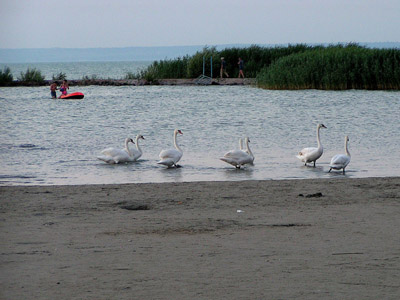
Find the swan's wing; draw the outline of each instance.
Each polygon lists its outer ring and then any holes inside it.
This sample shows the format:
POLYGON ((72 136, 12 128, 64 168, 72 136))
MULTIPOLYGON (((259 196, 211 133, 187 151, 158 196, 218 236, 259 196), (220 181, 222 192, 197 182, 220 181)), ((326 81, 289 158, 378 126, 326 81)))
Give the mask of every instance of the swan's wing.
POLYGON ((164 158, 166 159, 161 159, 161 160, 157 162, 157 164, 161 164, 166 166, 170 166, 169 167, 175 164, 176 163, 174 159, 170 158, 164 158))
POLYGON ((167 150, 162 150, 159 155, 159 156, 161 160, 171 158, 176 159, 180 159, 180 158, 182 155, 182 153, 175 149, 171 149, 167 150))
POLYGON ((330 167, 334 167, 332 168, 339 167, 345 167, 349 164, 350 160, 350 157, 346 155, 342 154, 340 154, 333 156, 330 163, 330 167))
POLYGON ((124 153, 126 154, 126 151, 121 149, 112 148, 108 148, 101 151, 101 154, 113 157, 118 156, 124 153))
POLYGON ((254 158, 250 155, 245 156, 247 157, 242 157, 239 162, 241 165, 248 164, 252 164, 254 160, 254 158))
POLYGON ((101 152, 102 155, 97 157, 100 159, 104 161, 109 163, 113 163, 128 162, 133 160, 133 157, 130 157, 128 153, 123 149, 109 148, 107 148, 101 152), (110 161, 113 160, 114 162, 110 161))
POLYGON ((247 152, 246 152, 242 150, 231 150, 224 154, 225 159, 226 158, 230 158, 239 160, 240 159, 244 157, 248 156, 247 152))
POLYGON ((301 160, 301 161, 306 162, 314 161, 321 157, 323 153, 323 149, 322 148, 318 148, 310 147, 311 148, 306 148, 302 149, 296 157, 301 160))
POLYGON ((113 158, 113 157, 105 155, 101 155, 97 156, 98 159, 110 164, 114 164, 116 163, 114 159, 113 158))
POLYGON ((114 160, 117 162, 115 163, 131 162, 135 160, 134 157, 130 156, 129 155, 126 151, 120 151, 122 152, 118 155, 114 157, 114 160))
POLYGON ((315 152, 318 151, 318 148, 312 147, 306 147, 308 148, 303 148, 298 154, 298 156, 303 157, 309 156, 310 155, 315 152))
POLYGON ((228 152, 222 157, 219 159, 230 164, 234 166, 242 165, 254 162, 254 158, 245 151, 241 150, 232 150, 228 152))
POLYGON ((221 157, 220 160, 221 160, 236 167, 237 166, 239 165, 238 161, 234 159, 227 157, 221 157))

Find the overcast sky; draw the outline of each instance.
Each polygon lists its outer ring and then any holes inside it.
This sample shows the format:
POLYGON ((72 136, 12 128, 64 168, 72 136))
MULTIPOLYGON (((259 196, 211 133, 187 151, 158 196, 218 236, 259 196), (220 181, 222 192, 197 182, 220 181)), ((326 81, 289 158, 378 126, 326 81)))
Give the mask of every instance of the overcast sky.
POLYGON ((185 0, 69 0, 63 1, 41 0, 0 0, 0 48, 39 48, 62 47, 72 48, 105 47, 205 45, 238 44, 330 43, 347 42, 400 42, 400 0, 394 0, 185 0))

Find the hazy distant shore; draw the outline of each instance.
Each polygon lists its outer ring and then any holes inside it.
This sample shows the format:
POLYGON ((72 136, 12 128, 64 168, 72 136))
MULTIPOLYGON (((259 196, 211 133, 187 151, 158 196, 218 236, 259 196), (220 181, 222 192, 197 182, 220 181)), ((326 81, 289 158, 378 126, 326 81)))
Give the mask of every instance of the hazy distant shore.
MULTIPOLYGON (((91 85, 108 86, 133 86, 156 85, 175 85, 179 86, 192 85, 196 85, 196 79, 158 79, 151 81, 144 79, 84 79, 80 80, 68 80, 69 86, 87 86, 91 85)), ((255 85, 255 78, 222 78, 224 79, 217 78, 213 78, 210 84, 213 85, 255 85)), ((56 81, 60 83, 63 81, 61 80, 46 80, 42 83, 32 83, 32 84, 24 82, 18 81, 14 81, 10 84, 5 86, 11 87, 24 86, 46 86, 51 84, 52 82, 56 81)))
POLYGON ((399 295, 400 241, 400 177, 389 178, 286 180, 227 182, 206 182, 143 184, 63 186, 30 186, 0 187, 0 243, 0 298, 11 299, 156 299, 397 299, 399 295))

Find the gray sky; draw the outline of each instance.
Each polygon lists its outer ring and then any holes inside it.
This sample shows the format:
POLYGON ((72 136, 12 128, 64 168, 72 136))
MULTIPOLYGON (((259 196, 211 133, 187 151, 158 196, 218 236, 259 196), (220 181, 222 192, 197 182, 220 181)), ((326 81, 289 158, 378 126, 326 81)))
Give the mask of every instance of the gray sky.
POLYGON ((400 0, 185 0, 70 0, 62 1, 40 0, 0 0, 0 48, 39 48, 60 47, 75 48, 98 47, 163 46, 239 44, 329 43, 350 42, 400 42, 400 0))

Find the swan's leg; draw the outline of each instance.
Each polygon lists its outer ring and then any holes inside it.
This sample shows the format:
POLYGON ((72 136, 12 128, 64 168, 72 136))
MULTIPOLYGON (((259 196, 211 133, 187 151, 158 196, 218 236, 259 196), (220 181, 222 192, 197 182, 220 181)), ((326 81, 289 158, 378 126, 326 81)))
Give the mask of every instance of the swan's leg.
POLYGON ((343 174, 345 174, 345 166, 343 169, 343 174))
POLYGON ((316 159, 314 162, 314 167, 316 167, 316 159))
POLYGON ((328 173, 331 172, 332 168, 330 168, 328 172, 328 173))

